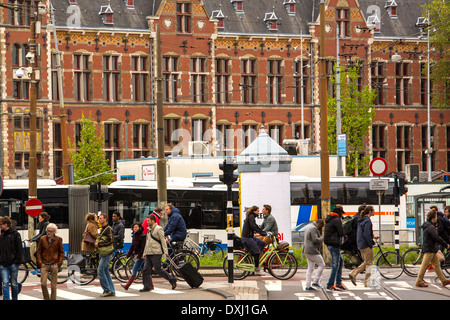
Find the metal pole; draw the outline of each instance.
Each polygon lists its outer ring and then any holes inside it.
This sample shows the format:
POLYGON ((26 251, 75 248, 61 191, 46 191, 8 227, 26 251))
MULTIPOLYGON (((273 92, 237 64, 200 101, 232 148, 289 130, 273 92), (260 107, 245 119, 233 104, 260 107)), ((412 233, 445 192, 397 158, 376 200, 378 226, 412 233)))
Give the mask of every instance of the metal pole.
MULTIPOLYGON (((30 153, 29 162, 29 184, 28 199, 37 198, 37 168, 36 145, 36 108, 37 90, 36 85, 37 83, 36 78, 37 54, 36 45, 37 47, 36 38, 36 23, 37 15, 35 1, 32 0, 30 10, 30 52, 33 56, 30 65, 32 69, 30 84, 30 153)), ((34 227, 34 219, 30 215, 28 218, 28 237, 32 238, 35 232, 34 227)))
POLYGON ((167 192, 166 169, 166 161, 164 157, 164 130, 163 107, 162 77, 162 64, 160 30, 160 25, 156 23, 156 77, 157 91, 156 93, 157 103, 157 161, 156 165, 157 181, 158 193, 157 191, 158 199, 158 206, 162 208, 167 204, 167 192))
POLYGON ((427 66, 427 137, 428 143, 427 141, 428 149, 427 156, 428 182, 432 181, 431 169, 432 152, 433 152, 431 144, 431 117, 430 94, 430 35, 429 14, 428 12, 427 41, 427 61, 428 59, 427 66))
POLYGON ((227 184, 227 219, 228 223, 227 236, 227 247, 228 269, 228 283, 234 283, 234 269, 233 271, 234 265, 233 266, 234 258, 234 254, 233 225, 233 219, 232 196, 232 184, 227 184))
POLYGON ((64 184, 66 185, 70 184, 70 159, 68 151, 68 141, 66 125, 66 116, 64 106, 64 97, 63 82, 62 71, 61 56, 62 52, 59 52, 58 45, 56 29, 56 22, 54 14, 54 9, 52 5, 51 9, 51 13, 53 26, 53 32, 55 45, 56 63, 57 72, 58 80, 58 93, 60 104, 60 109, 59 113, 60 119, 62 148, 63 152, 63 160, 62 171, 64 184))
POLYGON ((301 65, 300 69, 301 79, 301 86, 300 84, 301 95, 300 100, 301 98, 301 139, 304 140, 304 91, 303 93, 304 88, 303 69, 303 43, 302 30, 301 33, 301 65))
MULTIPOLYGON (((320 155, 321 163, 321 212, 322 216, 321 218, 325 220, 330 211, 330 188, 329 165, 328 135, 327 114, 327 83, 326 72, 325 29, 325 5, 324 0, 321 0, 320 7, 320 61, 322 75, 320 77, 320 139, 321 151, 320 155)), ((326 261, 329 261, 329 253, 325 248, 324 253, 324 257, 326 261)))
MULTIPOLYGON (((336 126, 336 139, 338 139, 338 136, 342 134, 341 119, 341 111, 340 88, 340 69, 339 46, 339 23, 336 23, 336 58, 337 62, 336 67, 336 103, 337 107, 336 126)), ((339 176, 343 176, 342 161, 342 156, 339 155, 339 151, 338 154, 337 168, 336 175, 339 176)))

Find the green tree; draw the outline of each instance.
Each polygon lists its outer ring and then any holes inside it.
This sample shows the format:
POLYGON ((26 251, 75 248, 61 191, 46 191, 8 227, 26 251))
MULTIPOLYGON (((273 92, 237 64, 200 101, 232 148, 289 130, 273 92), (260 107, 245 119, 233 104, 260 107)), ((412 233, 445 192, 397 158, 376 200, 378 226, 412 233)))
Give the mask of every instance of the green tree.
MULTIPOLYGON (((436 52, 430 52, 432 66, 430 70, 432 85, 432 92, 431 96, 433 105, 440 108, 448 108, 450 103, 450 32, 450 1, 434 0, 432 2, 423 6, 422 16, 430 19, 430 36, 431 48, 435 48, 436 52)), ((426 68, 422 71, 426 74, 426 68)), ((427 31, 425 28, 425 35, 427 35, 427 31)))
MULTIPOLYGON (((341 87, 340 101, 342 134, 347 134, 348 151, 348 155, 345 162, 347 175, 367 175, 369 171, 368 165, 371 155, 364 153, 367 138, 375 112, 373 105, 376 94, 367 84, 361 91, 358 79, 359 77, 359 66, 355 65, 349 68, 341 67, 340 77, 341 87)), ((337 154, 336 120, 337 118, 337 106, 336 97, 332 97, 328 95, 328 118, 329 148, 330 154, 337 154)), ((332 76, 332 84, 336 86, 336 77, 332 76)))
POLYGON ((77 150, 69 138, 70 154, 74 167, 75 180, 82 180, 77 184, 93 184, 99 181, 106 186, 112 182, 113 174, 109 172, 110 168, 107 162, 103 148, 104 144, 102 139, 103 133, 103 128, 101 131, 99 136, 97 133, 94 121, 86 118, 82 114, 80 139, 77 150))

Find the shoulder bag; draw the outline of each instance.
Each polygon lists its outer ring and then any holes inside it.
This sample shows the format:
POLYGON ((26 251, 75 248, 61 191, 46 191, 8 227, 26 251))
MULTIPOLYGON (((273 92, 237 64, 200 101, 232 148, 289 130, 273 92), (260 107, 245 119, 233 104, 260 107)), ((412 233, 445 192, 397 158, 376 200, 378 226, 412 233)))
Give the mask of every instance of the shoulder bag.
MULTIPOLYGON (((97 249, 96 249, 100 256, 104 257, 110 254, 114 251, 114 244, 115 243, 111 242, 112 243, 106 246, 97 247, 97 249)), ((106 235, 104 235, 105 230, 108 230, 109 225, 107 228, 105 228, 96 240, 97 243, 102 241, 105 239, 106 235)))
POLYGON ((92 234, 86 229, 83 235, 83 242, 89 245, 94 246, 96 241, 96 240, 92 235, 92 234))

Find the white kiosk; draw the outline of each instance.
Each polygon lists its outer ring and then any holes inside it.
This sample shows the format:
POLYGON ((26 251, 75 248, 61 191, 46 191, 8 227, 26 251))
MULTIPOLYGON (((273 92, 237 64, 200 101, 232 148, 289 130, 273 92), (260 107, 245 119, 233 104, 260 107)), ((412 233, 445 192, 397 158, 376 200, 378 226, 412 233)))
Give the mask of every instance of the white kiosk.
MULTIPOLYGON (((240 174, 240 222, 242 227, 245 218, 247 209, 254 205, 258 206, 261 211, 264 204, 272 205, 272 215, 276 219, 279 231, 278 238, 292 244, 291 231, 290 187, 290 175, 292 158, 285 149, 284 149, 270 137, 262 127, 258 136, 237 158, 238 170, 240 174)), ((259 220, 257 218, 257 224, 261 224, 263 220, 262 213, 259 220)))

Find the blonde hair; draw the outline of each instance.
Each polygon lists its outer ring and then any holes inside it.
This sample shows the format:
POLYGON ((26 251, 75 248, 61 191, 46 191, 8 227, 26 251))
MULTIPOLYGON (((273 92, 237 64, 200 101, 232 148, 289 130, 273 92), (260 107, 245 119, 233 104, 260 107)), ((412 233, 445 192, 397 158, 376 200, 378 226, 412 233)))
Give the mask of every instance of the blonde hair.
POLYGON ((58 226, 57 228, 56 224, 52 223, 49 223, 46 228, 46 230, 49 229, 49 228, 54 230, 55 231, 55 235, 56 234, 58 230, 58 226))

